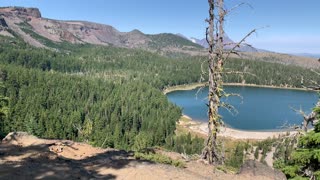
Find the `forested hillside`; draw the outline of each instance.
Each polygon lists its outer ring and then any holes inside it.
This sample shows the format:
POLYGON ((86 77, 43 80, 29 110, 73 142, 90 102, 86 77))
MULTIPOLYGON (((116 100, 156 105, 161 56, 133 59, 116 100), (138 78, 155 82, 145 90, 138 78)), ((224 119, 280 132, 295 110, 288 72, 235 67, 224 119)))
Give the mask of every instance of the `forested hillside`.
POLYGON ((135 141, 134 137, 139 134, 152 130, 154 132, 148 135, 148 146, 159 145, 164 143, 167 136, 172 136, 175 128, 175 122, 180 116, 180 110, 169 103, 167 99, 159 91, 140 81, 117 84, 99 79, 71 76, 53 72, 46 73, 39 70, 27 69, 9 66, 1 66, 2 75, 6 88, 6 95, 10 100, 10 118, 5 121, 3 131, 8 132, 14 130, 27 131, 40 137, 66 139, 81 140, 88 140, 100 146, 104 144, 108 146, 127 149, 133 145, 135 141))
MULTIPOLYGON (((0 58, 1 80, 4 86, 1 91, 3 96, 9 98, 8 109, 8 116, 1 116, 1 133, 7 133, 11 131, 27 131, 40 137, 70 139, 80 141, 87 141, 98 146, 126 149, 137 149, 150 146, 169 144, 178 147, 172 144, 176 122, 181 115, 181 109, 169 103, 162 90, 168 86, 192 83, 199 80, 201 72, 200 64, 206 61, 206 57, 177 58, 173 59, 142 50, 136 50, 121 48, 89 45, 85 44, 79 45, 74 45, 66 43, 53 43, 58 49, 52 50, 35 48, 28 45, 18 38, 12 38, 0 36, 0 58)), ((319 77, 309 70, 298 67, 255 61, 232 59, 225 64, 228 72, 224 77, 225 82, 249 83, 269 85, 301 87, 301 79, 304 78, 304 85, 311 85, 311 80, 318 81, 319 77), (240 74, 234 72, 246 72, 240 74)))

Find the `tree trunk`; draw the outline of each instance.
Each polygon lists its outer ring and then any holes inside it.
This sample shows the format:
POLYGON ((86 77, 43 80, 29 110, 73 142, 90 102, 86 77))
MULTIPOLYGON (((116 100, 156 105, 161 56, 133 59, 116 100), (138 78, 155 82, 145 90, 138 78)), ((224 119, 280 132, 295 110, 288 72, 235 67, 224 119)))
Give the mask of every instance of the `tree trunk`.
POLYGON ((217 134, 221 125, 220 122, 220 117, 218 111, 220 104, 220 99, 222 95, 222 79, 223 55, 223 25, 224 17, 223 0, 218 0, 218 8, 219 18, 218 22, 219 26, 217 31, 216 38, 214 38, 215 24, 215 16, 214 12, 215 4, 215 0, 208 0, 209 6, 209 19, 206 21, 210 24, 206 31, 206 38, 209 45, 209 58, 208 62, 209 66, 208 70, 209 72, 209 78, 208 82, 209 86, 208 101, 208 114, 209 120, 208 127, 209 131, 208 134, 208 138, 206 142, 205 147, 202 153, 202 158, 206 159, 210 164, 223 164, 224 158, 218 146, 217 139, 217 134))

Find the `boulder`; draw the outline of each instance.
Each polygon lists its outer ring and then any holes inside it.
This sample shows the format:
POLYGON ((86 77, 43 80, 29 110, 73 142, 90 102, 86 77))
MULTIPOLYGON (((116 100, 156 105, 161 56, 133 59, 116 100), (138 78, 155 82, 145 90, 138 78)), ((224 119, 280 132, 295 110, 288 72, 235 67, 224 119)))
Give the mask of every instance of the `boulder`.
POLYGON ((28 145, 41 143, 41 140, 34 136, 29 134, 26 132, 10 132, 2 141, 2 143, 10 144, 15 145, 22 145, 26 146, 28 145))

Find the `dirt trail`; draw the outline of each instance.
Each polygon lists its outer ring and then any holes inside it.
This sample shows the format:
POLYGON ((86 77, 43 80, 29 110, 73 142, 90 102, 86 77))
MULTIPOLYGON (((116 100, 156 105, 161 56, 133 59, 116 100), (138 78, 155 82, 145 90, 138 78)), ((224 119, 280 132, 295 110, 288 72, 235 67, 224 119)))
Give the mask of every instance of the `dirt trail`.
POLYGON ((0 179, 91 179, 219 179, 223 180, 232 179, 273 179, 260 176, 247 175, 238 175, 228 174, 218 171, 214 171, 213 166, 206 165, 200 162, 188 162, 185 168, 177 168, 167 165, 157 164, 152 162, 139 160, 134 159, 133 154, 124 151, 113 149, 103 149, 93 147, 87 144, 61 140, 46 140, 37 138, 24 133, 13 133, 5 138, 0 145, 0 179))

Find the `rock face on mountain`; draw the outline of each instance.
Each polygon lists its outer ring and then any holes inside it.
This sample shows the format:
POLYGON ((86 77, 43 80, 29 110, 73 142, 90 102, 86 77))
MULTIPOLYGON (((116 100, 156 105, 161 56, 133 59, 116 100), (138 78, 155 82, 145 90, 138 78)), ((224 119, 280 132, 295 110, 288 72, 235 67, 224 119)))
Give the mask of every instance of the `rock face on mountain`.
POLYGON ((41 14, 39 10, 40 9, 34 8, 25 8, 19 7, 15 7, 11 9, 11 12, 16 15, 19 16, 30 16, 36 18, 41 18, 41 14))
POLYGON ((0 28, 7 28, 8 26, 5 20, 3 19, 5 18, 0 18, 0 28))
POLYGON ((39 18, 41 18, 41 14, 39 10, 40 9, 35 8, 31 8, 15 7, 2 7, 4 8, 0 8, 0 15, 3 15, 7 17, 10 16, 28 17, 39 18))
MULTIPOLYGON (((89 22, 81 21, 64 21, 42 18, 39 10, 35 8, 9 7, 0 8, 0 24, 8 26, 12 30, 30 44, 37 47, 45 47, 45 44, 35 37, 33 34, 34 33, 54 42, 58 43, 61 42, 68 42, 76 44, 82 44, 86 43, 100 45, 111 45, 119 47, 150 49, 150 44, 154 45, 155 43, 149 35, 144 34, 138 30, 134 30, 130 32, 120 32, 112 26, 89 22)), ((198 45, 190 42, 190 43, 181 44, 181 48, 202 48, 198 45)), ((175 45, 168 43, 164 45, 168 48, 175 45)), ((181 42, 187 41, 181 37, 177 36, 177 38, 183 39, 181 42)), ((157 36, 156 34, 151 36, 157 36)))

